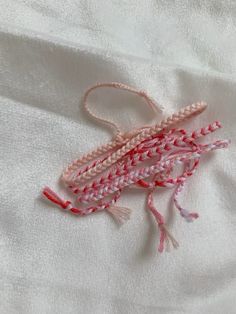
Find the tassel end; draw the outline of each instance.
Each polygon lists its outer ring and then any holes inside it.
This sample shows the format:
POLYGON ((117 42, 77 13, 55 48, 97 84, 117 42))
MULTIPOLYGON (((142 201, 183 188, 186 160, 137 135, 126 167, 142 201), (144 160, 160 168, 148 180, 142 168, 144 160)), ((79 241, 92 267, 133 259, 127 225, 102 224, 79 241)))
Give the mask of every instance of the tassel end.
POLYGON ((131 209, 123 207, 112 206, 107 209, 107 210, 113 217, 118 223, 122 224, 128 220, 130 219, 131 211, 131 209))
POLYGON ((182 208, 181 207, 180 214, 187 222, 192 222, 199 217, 199 214, 194 212, 192 213, 190 213, 186 210, 182 208))
POLYGON ((167 244, 171 243, 173 247, 173 248, 177 249, 179 247, 179 243, 176 240, 168 230, 165 224, 161 224, 159 225, 160 229, 160 241, 158 249, 158 250, 161 254, 163 252, 165 247, 164 248, 165 240, 167 244))
POLYGON ((61 198, 52 190, 48 187, 45 187, 42 192, 42 193, 47 199, 60 207, 64 209, 68 209, 67 208, 71 203, 70 201, 66 201, 61 198))

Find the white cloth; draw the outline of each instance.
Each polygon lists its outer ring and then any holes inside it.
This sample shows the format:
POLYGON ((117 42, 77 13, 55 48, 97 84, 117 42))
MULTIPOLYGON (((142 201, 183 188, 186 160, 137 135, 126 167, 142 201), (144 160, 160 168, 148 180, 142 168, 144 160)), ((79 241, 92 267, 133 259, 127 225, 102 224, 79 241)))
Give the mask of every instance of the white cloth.
MULTIPOLYGON (((191 313, 235 314, 236 302, 236 239, 235 222, 236 185, 235 152, 236 91, 235 87, 236 55, 236 7, 234 1, 160 1, 130 1, 26 0, 0 0, 0 72, 0 174, 0 314, 91 313, 95 314, 122 313, 169 313, 174 314, 191 313), (155 200, 159 210, 167 216, 171 231, 180 243, 180 249, 159 255, 157 249, 159 234, 152 217, 144 209, 145 193, 128 192, 121 198, 120 203, 133 209, 132 219, 119 230, 107 213, 95 214, 85 218, 77 218, 61 211, 41 199, 40 192, 45 184, 59 191, 63 190, 56 183, 62 170, 69 162, 110 139, 110 133, 87 118, 78 107, 85 88, 99 81, 119 81, 145 90, 170 113, 187 104, 201 100, 207 101, 209 105, 208 111, 187 124, 190 129, 206 125, 216 119, 222 121, 224 128, 208 138, 229 138, 233 141, 229 149, 212 153, 203 159, 198 171, 189 181, 181 200, 185 207, 200 214, 200 218, 192 224, 186 224, 172 209, 169 199, 173 190, 161 191, 156 194, 155 200)), ((105 90, 90 99, 98 112, 117 121, 127 129, 132 125, 141 125, 149 121, 151 116, 141 100, 124 92, 105 90)))

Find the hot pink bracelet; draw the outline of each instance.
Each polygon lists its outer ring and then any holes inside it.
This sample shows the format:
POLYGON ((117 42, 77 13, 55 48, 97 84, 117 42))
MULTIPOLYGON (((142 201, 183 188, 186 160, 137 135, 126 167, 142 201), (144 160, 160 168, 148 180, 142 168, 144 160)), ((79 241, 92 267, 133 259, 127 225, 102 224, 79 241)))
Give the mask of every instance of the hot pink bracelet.
POLYGON ((122 89, 142 96, 156 115, 160 111, 151 98, 143 91, 139 91, 120 83, 102 83, 91 87, 85 93, 83 104, 85 111, 97 120, 115 129, 115 135, 113 140, 70 164, 62 174, 62 180, 72 193, 76 194, 76 200, 79 206, 72 205, 71 201, 64 200, 48 187, 44 187, 43 194, 46 198, 60 207, 76 215, 84 216, 97 211, 106 210, 121 224, 130 218, 131 209, 115 206, 124 188, 136 187, 147 190, 147 206, 155 218, 160 230, 159 252, 163 251, 166 243, 171 242, 174 248, 178 247, 178 243, 167 229, 163 215, 154 207, 153 196, 154 188, 161 187, 175 188, 173 201, 180 214, 186 221, 191 222, 198 217, 198 213, 188 211, 179 204, 179 197, 188 177, 192 176, 198 167, 201 156, 206 153, 214 150, 227 147, 229 140, 220 140, 207 144, 198 144, 198 139, 221 128, 221 124, 217 121, 207 126, 189 133, 183 129, 175 129, 173 126, 200 113, 205 110, 206 104, 202 102, 188 106, 154 126, 144 126, 127 133, 123 134, 115 123, 106 120, 98 117, 91 112, 87 102, 89 94, 97 88, 108 87, 122 89), (174 178, 172 173, 179 164, 182 169, 182 173, 174 178))

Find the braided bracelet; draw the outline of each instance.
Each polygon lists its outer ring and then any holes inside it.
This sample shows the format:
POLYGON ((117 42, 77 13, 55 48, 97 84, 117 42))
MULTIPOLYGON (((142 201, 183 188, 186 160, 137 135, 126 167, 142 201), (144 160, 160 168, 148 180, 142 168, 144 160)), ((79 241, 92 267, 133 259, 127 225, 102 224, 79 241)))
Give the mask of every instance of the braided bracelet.
POLYGON ((153 126, 144 126, 123 134, 116 124, 93 114, 89 108, 87 102, 89 94, 97 88, 110 87, 129 91, 143 97, 156 116, 160 110, 152 99, 143 91, 139 91, 120 83, 102 83, 91 87, 85 93, 83 101, 84 110, 92 117, 114 129, 115 133, 113 140, 71 163, 64 171, 61 178, 64 183, 76 197, 77 206, 72 205, 71 201, 63 199, 48 187, 44 187, 43 194, 46 198, 60 207, 76 215, 84 216, 94 212, 104 210, 111 214, 120 224, 130 218, 131 209, 115 206, 125 188, 135 187, 147 190, 147 207, 153 215, 160 229, 159 252, 163 251, 166 243, 171 243, 175 249, 179 244, 167 229, 163 215, 154 207, 153 192, 158 187, 175 188, 173 202, 180 214, 188 223, 199 217, 197 213, 188 211, 179 204, 179 197, 185 185, 186 181, 197 170, 202 155, 214 150, 227 147, 229 140, 220 140, 207 144, 199 144, 197 140, 222 127, 218 120, 207 126, 189 133, 185 130, 173 128, 173 126, 202 112, 206 109, 206 104, 202 102, 190 105, 153 126), (181 167, 182 173, 176 177, 172 175, 175 169, 181 167))

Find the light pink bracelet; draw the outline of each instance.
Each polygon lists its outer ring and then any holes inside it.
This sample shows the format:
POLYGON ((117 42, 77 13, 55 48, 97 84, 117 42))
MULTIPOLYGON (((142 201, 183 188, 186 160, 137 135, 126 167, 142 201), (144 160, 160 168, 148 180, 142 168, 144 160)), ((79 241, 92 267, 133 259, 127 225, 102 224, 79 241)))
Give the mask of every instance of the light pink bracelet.
POLYGON ((153 202, 153 193, 156 187, 166 187, 171 188, 176 187, 173 197, 173 202, 181 215, 186 221, 191 222, 199 216, 196 212, 190 213, 179 204, 179 197, 188 177, 193 175, 199 164, 202 155, 213 150, 227 147, 229 143, 226 139, 207 144, 201 144, 196 141, 204 136, 215 131, 221 127, 218 121, 189 134, 184 129, 172 129, 173 125, 181 122, 203 111, 206 107, 206 103, 198 103, 186 107, 170 117, 151 127, 147 126, 123 134, 115 123, 105 120, 94 115, 89 108, 87 102, 89 94, 96 89, 102 87, 109 87, 122 89, 140 95, 144 99, 156 115, 158 111, 156 105, 150 97, 143 91, 139 91, 120 83, 102 83, 89 88, 85 94, 83 103, 85 111, 97 120, 111 127, 115 130, 114 140, 77 160, 67 167, 62 175, 62 181, 76 196, 79 207, 73 206, 70 201, 66 201, 60 197, 48 187, 44 188, 43 195, 58 206, 77 215, 87 215, 96 211, 107 210, 120 224, 129 219, 131 210, 123 207, 117 207, 116 204, 124 188, 137 187, 148 190, 147 206, 154 216, 160 229, 160 240, 158 250, 162 252, 166 243, 171 242, 174 248, 178 247, 178 243, 166 228, 164 218, 156 209, 153 202), (182 174, 172 178, 172 172, 179 163, 183 167, 182 174))

